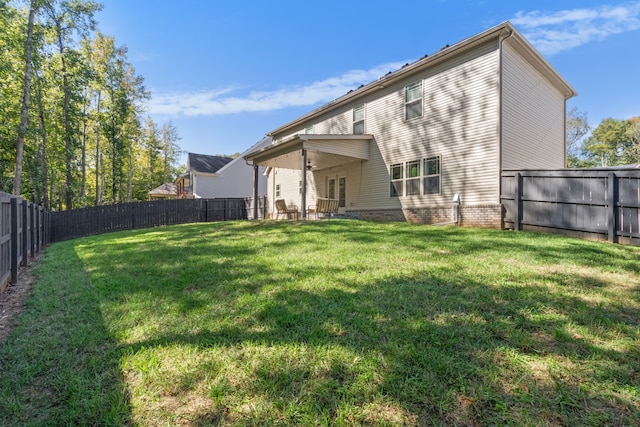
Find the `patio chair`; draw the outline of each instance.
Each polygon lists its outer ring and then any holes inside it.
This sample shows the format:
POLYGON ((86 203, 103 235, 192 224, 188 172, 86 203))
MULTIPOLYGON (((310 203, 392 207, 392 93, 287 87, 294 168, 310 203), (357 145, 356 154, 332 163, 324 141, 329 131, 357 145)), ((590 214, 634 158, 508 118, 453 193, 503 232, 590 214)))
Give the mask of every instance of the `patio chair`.
POLYGON ((294 206, 288 207, 284 199, 279 199, 275 201, 275 205, 277 212, 276 219, 278 219, 280 215, 286 215, 288 220, 291 214, 295 214, 296 220, 298 220, 299 213, 297 207, 294 206))
POLYGON ((337 213, 339 204, 339 201, 336 199, 318 198, 315 206, 309 206, 307 210, 307 215, 309 216, 314 213, 316 220, 318 217, 318 213, 325 214, 329 214, 329 218, 333 213, 337 213))

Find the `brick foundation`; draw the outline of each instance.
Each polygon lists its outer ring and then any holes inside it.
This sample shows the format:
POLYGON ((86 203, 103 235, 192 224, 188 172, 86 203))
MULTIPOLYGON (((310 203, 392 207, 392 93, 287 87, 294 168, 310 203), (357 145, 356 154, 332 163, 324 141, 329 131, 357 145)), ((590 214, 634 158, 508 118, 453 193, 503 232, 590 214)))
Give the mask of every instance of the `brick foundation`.
MULTIPOLYGON (((390 209, 351 211, 347 211, 345 216, 360 219, 383 221, 405 221, 413 223, 430 224, 447 223, 452 221, 452 207, 426 207, 424 208, 390 209)), ((485 204, 481 205, 461 205, 459 208, 458 225, 472 227, 494 228, 498 229, 502 228, 503 209, 501 204, 485 204)))

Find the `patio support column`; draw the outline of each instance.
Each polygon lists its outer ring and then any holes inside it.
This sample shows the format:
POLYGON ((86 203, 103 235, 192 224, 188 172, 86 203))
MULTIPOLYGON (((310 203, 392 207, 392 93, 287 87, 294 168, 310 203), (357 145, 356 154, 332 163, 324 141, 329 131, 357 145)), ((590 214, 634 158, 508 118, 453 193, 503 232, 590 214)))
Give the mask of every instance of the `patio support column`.
POLYGON ((306 170, 307 162, 307 150, 304 148, 302 148, 302 181, 301 198, 302 220, 306 220, 307 215, 306 204, 307 178, 307 168, 306 170))
POLYGON ((258 207, 259 203, 258 196, 259 169, 258 165, 254 163, 253 168, 254 181, 253 198, 253 218, 254 220, 258 220, 258 207))

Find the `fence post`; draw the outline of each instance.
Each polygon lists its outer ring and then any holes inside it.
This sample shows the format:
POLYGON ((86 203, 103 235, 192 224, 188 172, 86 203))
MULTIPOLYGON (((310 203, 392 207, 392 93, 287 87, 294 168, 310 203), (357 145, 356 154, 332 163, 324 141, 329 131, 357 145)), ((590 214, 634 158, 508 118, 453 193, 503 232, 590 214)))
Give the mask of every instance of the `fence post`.
POLYGON ((13 196, 10 200, 11 231, 11 283, 17 283, 18 258, 18 201, 17 197, 13 196))
POLYGON ((514 230, 521 230, 522 207, 522 203, 523 181, 522 176, 520 172, 516 172, 515 177, 515 183, 514 200, 515 204, 514 221, 514 230))
POLYGON ((22 242, 21 249, 21 265, 26 266, 28 259, 28 248, 29 250, 28 241, 28 200, 21 200, 22 208, 22 231, 21 238, 22 242))
POLYGON ((29 203, 29 234, 30 252, 32 257, 34 257, 36 249, 35 248, 35 218, 34 218, 36 210, 36 205, 33 203, 29 203))
POLYGON ((608 241, 612 243, 616 243, 616 207, 618 199, 617 188, 617 181, 615 173, 612 172, 607 175, 607 190, 608 194, 607 201, 608 202, 607 209, 608 237, 608 241))
POLYGON ((36 250, 38 253, 42 250, 41 243, 41 232, 40 228, 41 218, 41 207, 37 205, 36 204, 35 211, 34 226, 36 231, 35 232, 35 242, 36 250))

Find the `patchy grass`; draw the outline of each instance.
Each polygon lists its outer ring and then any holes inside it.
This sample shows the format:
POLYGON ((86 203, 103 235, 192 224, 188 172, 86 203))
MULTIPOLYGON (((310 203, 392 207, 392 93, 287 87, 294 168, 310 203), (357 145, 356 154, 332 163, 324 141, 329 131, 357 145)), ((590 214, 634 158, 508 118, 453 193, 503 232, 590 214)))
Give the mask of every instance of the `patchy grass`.
POLYGON ((33 291, 14 331, 0 350, 0 425, 500 425, 639 425, 640 421, 640 249, 532 233, 333 220, 308 222, 235 222, 186 225, 91 237, 51 245, 37 268, 33 291))

